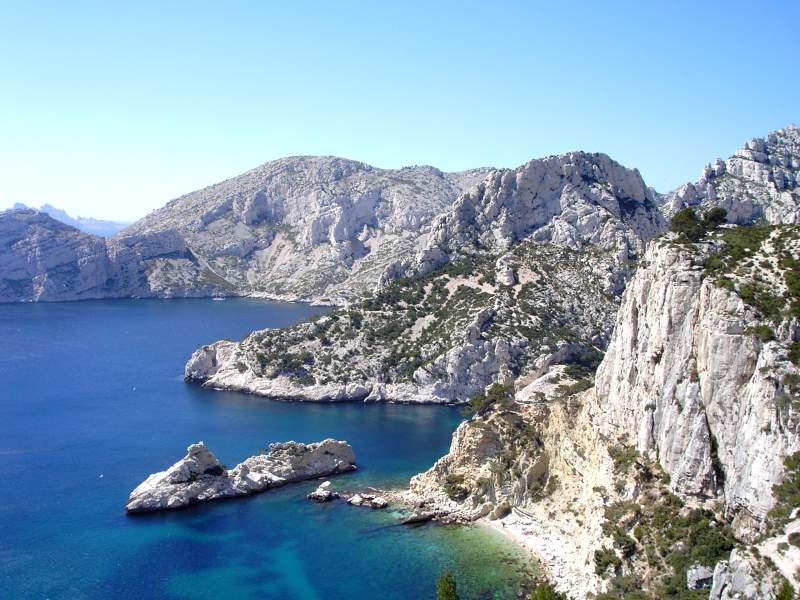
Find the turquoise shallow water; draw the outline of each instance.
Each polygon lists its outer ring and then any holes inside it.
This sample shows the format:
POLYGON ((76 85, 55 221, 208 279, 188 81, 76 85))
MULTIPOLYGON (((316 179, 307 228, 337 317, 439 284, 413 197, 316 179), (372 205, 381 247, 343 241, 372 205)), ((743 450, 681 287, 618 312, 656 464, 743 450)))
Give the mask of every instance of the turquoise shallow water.
POLYGON ((170 301, 100 301, 54 304, 0 305, 0 479, 0 598, 271 598, 432 598, 436 576, 448 568, 456 573, 463 598, 513 597, 525 560, 507 540, 483 529, 428 526, 414 529, 394 526, 397 514, 334 504, 314 505, 303 498, 315 483, 300 484, 245 499, 220 502, 169 513, 127 517, 122 509, 128 492, 150 473, 164 469, 184 454, 187 444, 202 439, 229 466, 276 440, 312 441, 331 436, 352 442, 361 470, 335 479, 336 487, 401 484, 445 453, 460 416, 457 410, 445 407, 347 404, 323 405, 270 402, 240 394, 208 391, 181 381, 183 364, 195 346, 224 337, 237 339, 254 328, 287 325, 319 310, 305 306, 248 300, 178 300, 170 301))

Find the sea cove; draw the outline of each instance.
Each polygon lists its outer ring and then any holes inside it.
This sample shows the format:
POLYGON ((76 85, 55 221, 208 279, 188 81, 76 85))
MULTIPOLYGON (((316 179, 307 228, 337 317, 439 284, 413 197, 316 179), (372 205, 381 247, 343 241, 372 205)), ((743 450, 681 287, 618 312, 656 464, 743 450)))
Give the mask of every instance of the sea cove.
POLYGON ((224 460, 235 464, 271 442, 293 439, 308 442, 330 437, 349 440, 355 450, 360 471, 332 479, 338 489, 405 483, 447 451, 452 432, 461 419, 458 409, 434 406, 279 403, 240 394, 205 390, 182 382, 183 364, 196 346, 222 338, 238 339, 255 328, 288 325, 323 310, 302 305, 239 299, 216 302, 209 300, 125 300, 0 306, 0 382, 0 404, 4 417, 0 439, 0 471, 6 483, 0 493, 0 572, 5 597, 100 598, 270 598, 432 597, 437 575, 452 568, 467 598, 492 590, 497 598, 514 596, 522 555, 503 537, 479 528, 395 527, 397 513, 349 507, 341 503, 318 505, 304 499, 317 482, 304 483, 256 496, 194 507, 172 513, 129 517, 122 509, 128 494, 142 479, 181 458, 188 444, 202 439, 224 460))

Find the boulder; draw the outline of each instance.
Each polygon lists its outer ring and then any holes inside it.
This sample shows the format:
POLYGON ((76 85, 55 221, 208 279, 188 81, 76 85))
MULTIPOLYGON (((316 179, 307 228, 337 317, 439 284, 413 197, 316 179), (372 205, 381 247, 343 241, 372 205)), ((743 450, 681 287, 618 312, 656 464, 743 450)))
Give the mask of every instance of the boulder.
POLYGON ((331 500, 339 498, 338 492, 333 491, 330 489, 331 483, 330 481, 325 481, 315 490, 307 495, 307 498, 315 502, 322 503, 331 501, 331 500))
POLYGON ((687 571, 686 576, 687 580, 686 584, 688 589, 693 590, 711 587, 714 575, 714 570, 706 566, 699 564, 693 564, 687 571))

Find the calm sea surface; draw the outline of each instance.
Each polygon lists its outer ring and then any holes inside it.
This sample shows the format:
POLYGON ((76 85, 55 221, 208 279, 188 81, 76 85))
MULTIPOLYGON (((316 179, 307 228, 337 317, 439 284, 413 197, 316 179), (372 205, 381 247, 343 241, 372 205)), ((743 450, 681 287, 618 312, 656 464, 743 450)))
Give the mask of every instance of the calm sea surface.
POLYGON ((0 598, 131 598, 274 599, 433 598, 436 576, 448 568, 456 574, 462 598, 514 597, 523 559, 509 541, 479 528, 395 527, 396 513, 349 507, 341 503, 315 505, 303 498, 315 483, 299 484, 247 498, 203 505, 176 512, 127 517, 122 508, 130 490, 152 472, 163 470, 184 455, 187 444, 201 440, 229 467, 276 440, 314 441, 330 436, 351 442, 361 470, 333 479, 338 488, 404 483, 445 453, 460 416, 456 409, 428 406, 339 404, 323 405, 271 402, 241 394, 208 391, 182 381, 182 368, 194 347, 221 338, 239 339, 252 329, 292 324, 320 310, 305 306, 249 300, 116 301, 0 306, 0 598))

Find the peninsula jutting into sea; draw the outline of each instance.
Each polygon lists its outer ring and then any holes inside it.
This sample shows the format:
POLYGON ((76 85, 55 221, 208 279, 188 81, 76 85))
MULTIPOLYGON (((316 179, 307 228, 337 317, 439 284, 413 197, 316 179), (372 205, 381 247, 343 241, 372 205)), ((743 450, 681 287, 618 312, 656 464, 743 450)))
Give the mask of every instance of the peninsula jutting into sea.
POLYGON ((798 40, 775 29, 800 17, 796 6, 744 6, 710 12, 704 7, 637 7, 583 6, 578 19, 550 5, 273 5, 247 2, 225 7, 181 4, 0 8, 0 56, 9 56, 4 135, 6 172, 0 180, 0 405, 3 411, 0 570, 4 598, 342 600, 356 598, 473 600, 797 600, 800 593, 800 128, 795 123, 798 40))

